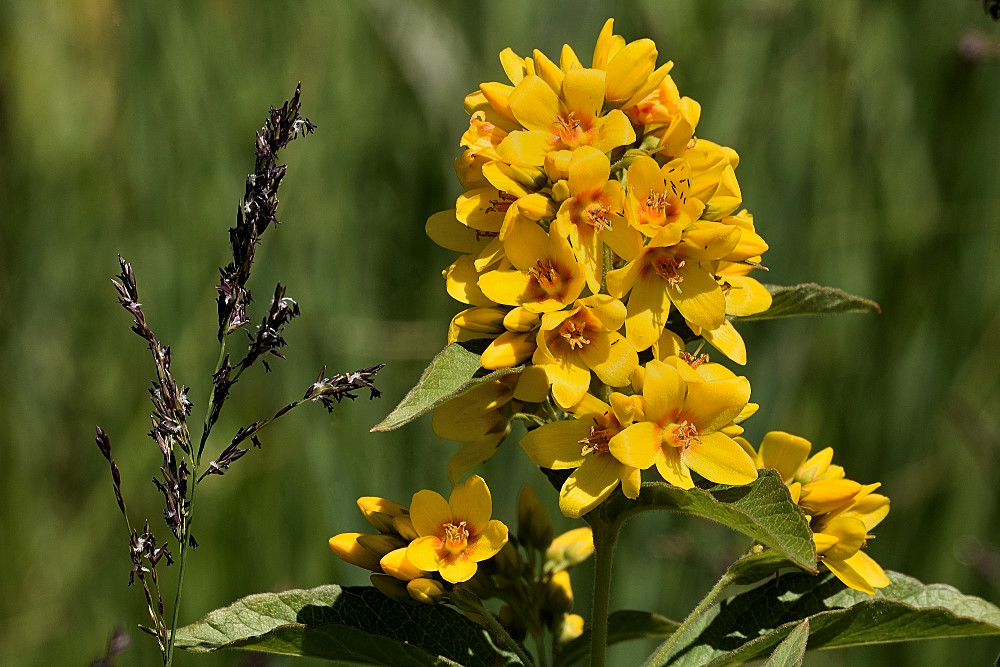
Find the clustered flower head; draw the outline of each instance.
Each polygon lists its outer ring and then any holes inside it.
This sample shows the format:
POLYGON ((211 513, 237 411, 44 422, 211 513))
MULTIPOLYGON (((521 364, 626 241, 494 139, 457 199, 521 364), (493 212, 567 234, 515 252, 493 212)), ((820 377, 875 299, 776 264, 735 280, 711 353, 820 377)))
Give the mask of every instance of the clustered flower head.
POLYGON ((454 209, 433 215, 426 225, 432 240, 460 255, 444 272, 447 292, 468 307, 452 318, 448 342, 478 342, 484 369, 521 369, 444 404, 435 411, 434 428, 440 436, 466 444, 449 465, 453 479, 494 454, 515 415, 533 414, 546 424, 521 440, 526 453, 541 467, 572 470, 560 493, 560 507, 567 516, 581 517, 620 486, 630 499, 638 495, 641 471, 655 467, 665 480, 684 488, 693 487, 692 471, 713 482, 742 485, 757 478, 752 460, 732 439, 747 408, 751 389, 746 379, 685 351, 685 343, 700 339, 740 365, 746 362, 745 344, 727 316, 756 314, 770 307, 770 293, 748 273, 759 267, 767 245, 754 229, 752 216, 744 209, 735 173, 736 151, 695 136, 701 106, 680 94, 669 74, 673 63, 658 65, 656 45, 648 38, 628 43, 606 22, 587 66, 567 44, 556 62, 537 50, 525 58, 506 48, 499 57, 509 83, 487 82, 465 99, 471 123, 459 142, 464 150, 454 165, 464 189, 454 209), (551 421, 558 412, 574 416, 571 420, 551 421))

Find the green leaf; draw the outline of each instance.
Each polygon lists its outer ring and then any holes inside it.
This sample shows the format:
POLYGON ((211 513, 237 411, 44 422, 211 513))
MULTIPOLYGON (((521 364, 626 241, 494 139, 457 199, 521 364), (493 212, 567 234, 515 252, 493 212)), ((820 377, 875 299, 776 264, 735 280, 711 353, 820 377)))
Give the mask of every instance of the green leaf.
POLYGON ((371 587, 345 587, 326 585, 314 589, 252 595, 241 599, 229 606, 211 612, 198 622, 178 629, 176 647, 193 652, 213 652, 224 649, 240 649, 325 659, 346 665, 393 665, 419 667, 434 665, 494 666, 519 664, 515 656, 498 649, 484 629, 450 607, 398 603, 371 587))
POLYGON ((412 421, 450 399, 455 397, 476 386, 520 371, 522 366, 488 372, 480 366, 480 354, 469 349, 468 344, 452 343, 443 349, 431 362, 417 383, 385 419, 373 428, 372 433, 394 430, 412 421))
POLYGON ((759 470, 757 480, 747 485, 739 486, 717 485, 686 490, 664 483, 647 483, 642 485, 639 497, 633 501, 620 494, 611 498, 603 508, 606 518, 611 521, 646 510, 666 510, 690 514, 715 521, 746 535, 776 552, 796 566, 816 572, 816 556, 812 533, 802 512, 792 500, 787 488, 777 473, 772 470, 759 470))
POLYGON ((886 572, 892 583, 872 596, 848 588, 831 574, 816 576, 803 573, 787 574, 712 606, 688 628, 673 648, 666 664, 672 667, 690 667, 735 665, 766 656, 803 620, 808 619, 810 625, 809 648, 815 650, 891 642, 1000 634, 1000 609, 985 600, 964 594, 950 586, 938 584, 926 585, 903 574, 886 572))
MULTIPOLYGON (((670 636, 679 627, 678 623, 655 613, 633 610, 619 610, 610 614, 608 621, 608 646, 635 639, 654 638, 662 639, 670 636)), ((591 637, 590 630, 586 630, 582 635, 565 645, 560 651, 554 663, 554 667, 568 667, 589 655, 591 647, 591 637)))
POLYGON ((772 304, 768 310, 757 314, 731 318, 735 322, 773 319, 809 315, 856 313, 882 313, 881 308, 879 304, 869 299, 848 293, 837 288, 821 286, 813 282, 790 286, 764 285, 772 295, 772 304))
POLYGON ((763 667, 801 667, 809 638, 809 620, 807 619, 796 626, 778 646, 765 663, 763 667))
POLYGON ((793 567, 796 565, 780 553, 770 550, 764 550, 760 552, 745 555, 730 566, 727 573, 732 579, 732 583, 738 585, 747 585, 752 584, 772 575, 780 569, 793 567))

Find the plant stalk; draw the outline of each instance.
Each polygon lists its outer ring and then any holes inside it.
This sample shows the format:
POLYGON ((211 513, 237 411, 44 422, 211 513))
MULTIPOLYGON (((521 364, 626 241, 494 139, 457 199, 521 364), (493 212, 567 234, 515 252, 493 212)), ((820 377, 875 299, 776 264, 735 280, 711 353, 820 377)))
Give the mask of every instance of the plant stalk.
POLYGON ((690 613, 681 624, 668 639, 664 641, 644 663, 642 667, 658 667, 666 660, 670 652, 688 629, 718 598, 724 589, 733 581, 734 577, 727 571, 694 609, 690 613))
POLYGON ((623 521, 617 519, 608 524, 602 517, 596 517, 592 524, 595 553, 595 567, 593 605, 591 617, 591 667, 605 667, 606 657, 612 569, 614 553, 618 537, 623 521))

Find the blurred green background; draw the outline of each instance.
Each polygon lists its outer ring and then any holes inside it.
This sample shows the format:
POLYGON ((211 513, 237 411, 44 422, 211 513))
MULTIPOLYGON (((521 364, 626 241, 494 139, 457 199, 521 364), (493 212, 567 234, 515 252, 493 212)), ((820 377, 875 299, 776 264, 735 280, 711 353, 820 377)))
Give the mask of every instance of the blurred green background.
MULTIPOLYGON (((439 272, 451 259, 422 234, 425 217, 451 205, 460 189, 450 166, 467 123, 461 99, 481 81, 504 79, 496 54, 508 45, 524 56, 536 47, 553 56, 568 41, 586 61, 607 15, 626 38, 653 37, 681 90, 704 105, 698 135, 736 148, 744 200, 769 244, 767 281, 782 284, 817 281, 877 299, 885 314, 744 324, 750 361, 746 371, 762 409, 747 427, 752 442, 776 427, 836 448, 838 462, 860 482, 881 480, 894 508, 868 550, 883 566, 1000 602, 1000 515, 996 487, 1000 438, 1000 103, 999 25, 990 22, 978 0, 699 3, 687 0, 624 3, 436 0, 269 3, 265 2, 0 2, 0 370, 0 664, 12 665, 86 664, 100 655, 112 627, 124 623, 134 643, 120 664, 157 664, 155 644, 134 628, 147 620, 141 590, 128 588, 127 540, 104 461, 92 442, 95 422, 111 435, 133 523, 148 515, 161 538, 160 499, 150 483, 159 455, 147 437, 152 362, 111 289, 119 252, 134 264, 147 317, 162 341, 173 346, 175 376, 189 386, 200 421, 216 356, 214 289, 259 129, 268 105, 282 103, 302 81, 304 111, 319 131, 283 153, 290 168, 281 192, 281 227, 266 234, 251 285, 262 309, 279 279, 304 312, 288 329, 288 359, 240 381, 208 453, 218 453, 236 428, 301 395, 321 366, 344 371, 382 361, 383 400, 344 405, 332 415, 307 405, 262 433, 263 447, 202 487, 194 523, 201 546, 190 563, 181 620, 188 622, 245 594, 330 583, 365 584, 366 575, 335 560, 324 543, 332 533, 365 529, 353 500, 373 493, 406 502, 418 488, 447 489, 445 463, 456 447, 432 435, 429 417, 388 435, 367 433, 403 395, 444 341, 447 321, 461 307, 446 296, 439 272)), ((659 514, 630 523, 618 552, 613 607, 643 608, 682 618, 746 542, 713 525, 659 514)), ((814 665, 987 664, 1000 652, 1000 639, 893 645, 809 655, 814 665)), ((554 508, 554 494, 512 441, 485 469, 499 517, 513 522, 516 491, 526 481, 554 508)), ((264 664, 236 655, 180 656, 177 665, 264 664)), ((587 613, 590 570, 576 574, 577 610, 587 613)), ((633 664, 645 648, 614 650, 612 664, 633 664)), ((176 572, 162 570, 167 591, 176 572)))

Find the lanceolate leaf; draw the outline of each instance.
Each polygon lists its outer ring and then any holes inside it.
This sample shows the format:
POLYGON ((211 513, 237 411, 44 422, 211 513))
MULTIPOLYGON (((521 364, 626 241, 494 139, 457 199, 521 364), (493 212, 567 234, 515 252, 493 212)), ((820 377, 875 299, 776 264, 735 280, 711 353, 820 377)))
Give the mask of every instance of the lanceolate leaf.
POLYGON ((821 286, 813 282, 790 286, 765 285, 772 296, 772 306, 767 310, 757 314, 732 318, 734 322, 773 319, 809 315, 852 313, 882 313, 879 303, 866 298, 850 294, 837 288, 821 286))
POLYGON ((809 620, 807 619, 796 626, 778 646, 766 662, 763 667, 801 667, 809 638, 809 620))
POLYGON ((713 485, 705 489, 697 488, 685 490, 663 483, 648 483, 642 485, 639 497, 634 501, 617 494, 603 509, 608 520, 614 520, 623 515, 656 509, 686 513, 715 521, 746 535, 780 554, 794 565, 812 571, 816 571, 816 557, 812 534, 800 509, 792 501, 786 486, 774 470, 760 470, 756 482, 742 486, 713 485))
MULTIPOLYGON (((608 645, 630 640, 647 638, 662 639, 668 637, 679 627, 679 623, 657 614, 643 611, 629 610, 619 610, 610 614, 608 621, 608 645)), ((576 663, 590 654, 591 646, 591 637, 590 630, 586 630, 582 635, 569 643, 561 649, 554 663, 555 667, 567 667, 576 663)))
POLYGON ((489 372, 481 368, 480 354, 472 351, 462 344, 454 343, 444 348, 431 362, 417 383, 388 416, 370 431, 374 432, 389 431, 403 426, 448 400, 476 386, 521 370, 521 366, 489 372))
POLYGON ((903 574, 887 572, 892 583, 872 596, 847 588, 831 574, 816 576, 803 573, 787 574, 713 606, 689 628, 676 644, 666 664, 672 667, 690 667, 734 665, 765 657, 805 619, 809 620, 809 650, 911 640, 1000 634, 1000 609, 985 600, 963 594, 949 585, 926 585, 903 574))
POLYGON ((194 652, 212 652, 224 649, 240 649, 319 658, 347 665, 390 665, 421 667, 434 665, 497 666, 519 664, 515 656, 497 649, 484 629, 453 609, 419 604, 407 605, 391 600, 372 587, 345 587, 329 585, 311 589, 252 595, 241 599, 229 606, 211 612, 199 621, 178 630, 176 646, 194 652))

